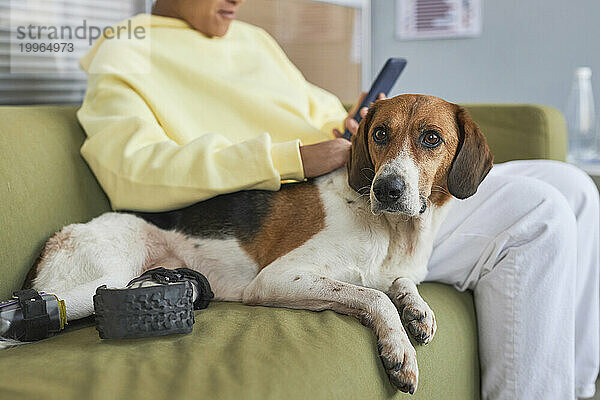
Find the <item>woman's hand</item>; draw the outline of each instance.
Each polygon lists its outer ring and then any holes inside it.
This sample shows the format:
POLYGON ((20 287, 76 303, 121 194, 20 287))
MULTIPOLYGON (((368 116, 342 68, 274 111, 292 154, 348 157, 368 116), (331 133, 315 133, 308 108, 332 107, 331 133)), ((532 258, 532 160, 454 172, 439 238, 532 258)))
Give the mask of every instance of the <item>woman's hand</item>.
MULTIPOLYGON (((353 118, 356 113, 358 108, 363 101, 367 93, 364 92, 360 95, 358 100, 349 112, 348 115, 344 121, 344 127, 350 131, 353 136, 358 132, 359 123, 353 118)), ((367 115, 368 107, 361 107, 360 114, 361 118, 363 118, 367 115)), ((342 137, 343 133, 334 128, 333 133, 336 138, 342 137)), ((386 98, 384 93, 379 93, 377 100, 381 100, 386 98)))
POLYGON ((346 163, 351 145, 351 143, 345 139, 341 138, 299 147, 302 160, 304 172, 304 177, 309 178, 316 177, 330 172, 341 167, 346 163))
MULTIPOLYGON (((304 172, 304 177, 309 178, 316 177, 333 171, 345 165, 350 151, 351 142, 341 137, 343 133, 334 128, 334 135, 336 139, 300 147, 300 152, 302 160, 304 172)), ((344 125, 354 136, 357 132, 359 124, 353 117, 367 93, 363 92, 354 106, 350 111, 347 117, 344 121, 344 125)), ((361 118, 365 117, 368 111, 367 107, 363 107, 360 111, 361 118)), ((384 99, 385 95, 380 93, 377 100, 384 99)))

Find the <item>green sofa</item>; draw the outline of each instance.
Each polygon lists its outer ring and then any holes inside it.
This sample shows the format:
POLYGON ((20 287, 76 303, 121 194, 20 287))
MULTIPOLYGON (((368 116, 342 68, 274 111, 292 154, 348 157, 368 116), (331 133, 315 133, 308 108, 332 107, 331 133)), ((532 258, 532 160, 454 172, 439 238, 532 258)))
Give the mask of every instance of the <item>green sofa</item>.
MULTIPOLYGON (((61 335, 33 344, 0 351, 0 398, 7 399, 369 399, 402 399, 410 396, 393 390, 379 359, 374 334, 353 318, 329 311, 321 312, 245 306, 240 304, 213 302, 208 309, 197 312, 193 334, 139 340, 101 341, 89 320, 72 324, 61 335)), ((74 106, 33 106, 29 107, 0 107, 0 270, 0 299, 9 299, 13 290, 19 288, 45 240, 65 224, 84 222, 110 209, 107 199, 78 152, 85 136, 76 120, 74 106)), ((436 313, 438 329, 435 339, 428 346, 417 346, 420 380, 414 399, 479 399, 479 374, 476 325, 472 295, 441 284, 427 283, 420 286, 421 293, 436 313)), ((566 147, 565 124, 559 112, 551 108, 527 105, 473 105, 467 107, 487 137, 498 162, 521 158, 541 158, 564 159, 566 147)))

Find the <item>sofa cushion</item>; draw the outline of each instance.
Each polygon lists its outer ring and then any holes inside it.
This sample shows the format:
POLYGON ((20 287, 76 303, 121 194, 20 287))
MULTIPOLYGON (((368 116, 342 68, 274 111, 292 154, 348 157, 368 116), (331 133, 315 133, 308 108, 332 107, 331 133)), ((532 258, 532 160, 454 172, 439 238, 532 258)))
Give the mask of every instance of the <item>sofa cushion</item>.
POLYGON ((377 353, 376 340, 371 330, 361 325, 356 319, 329 311, 319 312, 261 307, 250 307, 235 303, 211 303, 208 309, 197 312, 193 333, 145 339, 102 341, 93 327, 75 329, 45 341, 6 350, 0 356, 0 391, 6 398, 23 399, 126 399, 130 400, 167 399, 328 399, 479 399, 479 376, 477 350, 476 326, 471 294, 458 292, 447 285, 428 283, 420 286, 420 291, 436 314, 438 325, 437 337, 427 346, 416 346, 420 374, 418 391, 412 396, 398 392, 390 385, 377 353))
POLYGON ((560 111, 550 106, 523 104, 473 104, 464 106, 480 127, 486 138, 494 156, 494 162, 499 163, 512 160, 525 159, 550 159, 562 161, 566 160, 567 144, 566 123, 560 111))
POLYGON ((109 209, 108 201, 80 154, 79 149, 85 137, 75 117, 76 107, 35 106, 31 107, 0 107, 0 198, 2 202, 0 209, 0 268, 2 275, 0 282, 0 300, 10 297, 13 290, 20 288, 28 271, 48 237, 65 225, 76 222, 85 222, 109 209))

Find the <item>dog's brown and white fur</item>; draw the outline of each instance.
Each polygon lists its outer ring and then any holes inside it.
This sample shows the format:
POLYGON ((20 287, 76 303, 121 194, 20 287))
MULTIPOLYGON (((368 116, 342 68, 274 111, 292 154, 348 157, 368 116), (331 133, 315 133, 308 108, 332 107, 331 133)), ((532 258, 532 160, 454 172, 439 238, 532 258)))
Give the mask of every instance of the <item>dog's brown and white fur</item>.
POLYGON ((69 320, 93 314, 92 297, 97 287, 103 285, 121 287, 147 269, 160 265, 170 268, 185 266, 199 271, 207 277, 217 300, 240 301, 246 304, 276 306, 313 310, 329 309, 358 317, 365 324, 372 327, 378 339, 381 357, 392 382, 398 389, 412 393, 417 388, 418 374, 416 354, 405 329, 419 342, 428 343, 436 332, 436 322, 433 312, 419 294, 416 285, 425 278, 434 237, 447 211, 447 203, 451 196, 466 198, 473 194, 491 167, 492 158, 482 134, 461 107, 431 96, 403 95, 391 99, 378 101, 370 109, 353 140, 348 167, 306 183, 286 185, 279 192, 249 191, 220 196, 180 210, 164 213, 107 213, 85 224, 69 225, 49 239, 32 272, 34 289, 55 293, 65 300, 69 320))

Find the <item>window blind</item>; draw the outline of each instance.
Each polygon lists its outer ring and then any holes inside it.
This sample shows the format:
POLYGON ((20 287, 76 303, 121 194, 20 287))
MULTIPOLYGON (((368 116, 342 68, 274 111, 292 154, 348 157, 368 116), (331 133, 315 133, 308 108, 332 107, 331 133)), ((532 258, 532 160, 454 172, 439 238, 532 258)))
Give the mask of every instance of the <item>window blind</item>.
MULTIPOLYGON (((83 98, 86 86, 86 75, 79 68, 78 61, 90 47, 88 30, 84 38, 77 38, 72 34, 70 38, 63 37, 52 39, 49 27, 54 27, 66 34, 85 24, 87 29, 92 26, 102 28, 113 25, 134 15, 147 10, 147 0, 0 0, 0 104, 44 104, 79 103, 83 98), (73 52, 39 51, 42 43, 48 45, 56 43, 73 43, 73 52), (36 42, 38 51, 26 53, 24 46, 30 46, 36 42), (40 30, 41 25, 49 28, 40 30), (24 33, 26 38, 20 40, 24 33)), ((87 31, 80 28, 80 33, 87 31)))

